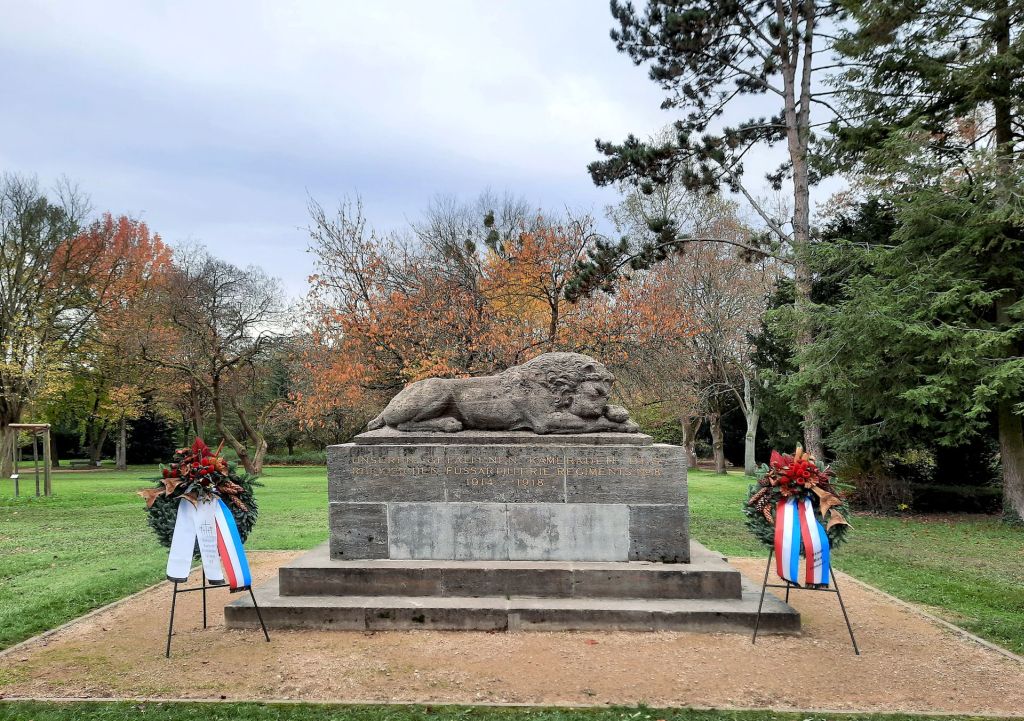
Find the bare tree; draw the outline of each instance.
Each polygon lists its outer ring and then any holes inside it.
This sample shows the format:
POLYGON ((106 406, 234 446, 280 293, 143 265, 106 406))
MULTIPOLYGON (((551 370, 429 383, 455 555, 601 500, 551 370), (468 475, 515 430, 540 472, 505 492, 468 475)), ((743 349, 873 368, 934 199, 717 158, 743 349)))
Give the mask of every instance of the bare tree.
POLYGON ((181 371, 195 390, 209 399, 218 433, 234 449, 248 474, 260 475, 267 447, 264 431, 267 418, 281 397, 268 399, 255 412, 243 398, 260 378, 258 368, 280 334, 285 311, 279 282, 257 267, 241 268, 212 256, 204 248, 193 246, 176 251, 176 267, 172 273, 153 324, 154 331, 146 337, 141 351, 149 362, 181 371), (229 423, 229 416, 234 416, 236 427, 229 423))
MULTIPOLYGON (((692 448, 703 417, 708 422, 717 471, 725 473, 724 441, 721 424, 726 407, 734 401, 743 413, 746 423, 744 470, 752 475, 756 467, 754 454, 759 418, 756 370, 751 358, 750 335, 754 333, 766 308, 768 290, 780 273, 780 262, 764 256, 754 259, 740 257, 736 247, 725 243, 698 243, 687 248, 685 253, 671 256, 650 272, 671 276, 675 292, 670 302, 677 312, 690 314, 697 331, 685 344, 685 358, 672 362, 664 357, 652 362, 653 371, 675 373, 676 378, 648 378, 649 384, 691 406, 678 412, 683 428, 684 444, 692 448)), ((643 193, 628 189, 621 203, 608 211, 619 232, 625 233, 641 245, 653 240, 649 226, 652 218, 667 218, 690 232, 743 242, 752 233, 737 213, 737 204, 718 197, 689 191, 680 183, 666 183, 643 193)))

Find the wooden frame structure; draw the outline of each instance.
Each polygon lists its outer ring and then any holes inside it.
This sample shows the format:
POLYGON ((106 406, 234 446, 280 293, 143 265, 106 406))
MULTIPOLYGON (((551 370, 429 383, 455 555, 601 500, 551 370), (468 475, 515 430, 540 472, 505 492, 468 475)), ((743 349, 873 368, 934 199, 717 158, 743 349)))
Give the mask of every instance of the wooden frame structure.
MULTIPOLYGON (((49 497, 52 493, 51 464, 51 443, 50 424, 22 423, 8 425, 15 433, 26 432, 30 433, 32 439, 34 472, 35 478, 35 496, 40 496, 40 472, 39 461, 43 461, 43 474, 42 495, 49 497), (40 459, 37 443, 41 438, 42 458, 40 459)), ((14 482, 14 496, 20 496, 20 475, 18 467, 21 453, 21 447, 15 436, 12 448, 13 473, 11 478, 14 482)))

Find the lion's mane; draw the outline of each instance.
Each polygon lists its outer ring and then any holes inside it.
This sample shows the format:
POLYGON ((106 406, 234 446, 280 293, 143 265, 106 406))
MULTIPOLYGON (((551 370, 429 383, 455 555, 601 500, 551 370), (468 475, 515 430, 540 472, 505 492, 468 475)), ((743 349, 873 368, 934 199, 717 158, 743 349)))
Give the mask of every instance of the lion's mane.
POLYGON ((585 355, 569 352, 550 352, 537 357, 520 366, 513 367, 501 374, 501 385, 510 392, 516 389, 521 393, 539 387, 545 389, 555 397, 555 408, 560 409, 569 407, 572 403, 573 396, 583 382, 590 381, 604 382, 611 386, 615 377, 600 363, 585 355))

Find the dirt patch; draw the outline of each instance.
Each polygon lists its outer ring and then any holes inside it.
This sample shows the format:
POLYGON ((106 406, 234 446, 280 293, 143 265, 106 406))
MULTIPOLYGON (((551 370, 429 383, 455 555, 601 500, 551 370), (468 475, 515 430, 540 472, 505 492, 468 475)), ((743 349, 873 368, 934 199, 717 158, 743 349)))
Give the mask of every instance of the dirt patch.
MULTIPOLYGON (((536 632, 532 633, 276 631, 267 645, 259 631, 225 630, 221 608, 232 599, 225 590, 210 593, 210 627, 202 630, 199 594, 180 595, 172 659, 163 656, 171 586, 164 584, 0 659, 0 693, 8 697, 151 697, 174 699, 288 699, 344 701, 569 704, 633 704, 751 708, 942 712, 1009 715, 1024 714, 1024 665, 945 629, 839 575, 863 656, 854 656, 834 594, 795 593, 790 600, 803 615, 804 631, 801 637, 764 637, 753 647, 747 635, 668 632, 536 632)), ((253 553, 251 559, 256 580, 267 579, 295 553, 253 553)), ((764 560, 740 559, 733 562, 759 584, 764 560)))

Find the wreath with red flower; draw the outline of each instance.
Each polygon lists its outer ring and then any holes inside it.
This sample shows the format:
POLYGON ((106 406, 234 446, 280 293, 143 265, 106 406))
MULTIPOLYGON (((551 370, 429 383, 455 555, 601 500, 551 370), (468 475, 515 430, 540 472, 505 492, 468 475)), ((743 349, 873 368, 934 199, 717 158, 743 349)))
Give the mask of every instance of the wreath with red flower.
POLYGON ((245 474, 237 474, 235 465, 220 456, 223 444, 214 452, 198 437, 191 447, 176 450, 173 461, 168 466, 161 466, 162 478, 154 482, 156 487, 139 490, 138 494, 146 500, 149 524, 164 547, 170 547, 180 499, 184 499, 193 504, 218 498, 222 499, 234 517, 241 540, 245 541, 257 521, 258 509, 254 495, 254 487, 259 485, 245 474))
POLYGON ((746 525, 761 542, 769 546, 774 546, 775 524, 774 513, 778 502, 792 498, 810 498, 812 506, 824 525, 832 548, 842 544, 850 527, 846 519, 849 509, 840 491, 835 487, 833 471, 828 467, 820 469, 813 457, 806 453, 798 446, 794 454, 780 454, 776 451, 772 451, 769 464, 763 464, 757 471, 757 483, 749 487, 748 497, 743 507, 746 518, 746 525))

